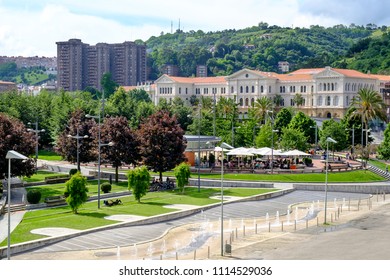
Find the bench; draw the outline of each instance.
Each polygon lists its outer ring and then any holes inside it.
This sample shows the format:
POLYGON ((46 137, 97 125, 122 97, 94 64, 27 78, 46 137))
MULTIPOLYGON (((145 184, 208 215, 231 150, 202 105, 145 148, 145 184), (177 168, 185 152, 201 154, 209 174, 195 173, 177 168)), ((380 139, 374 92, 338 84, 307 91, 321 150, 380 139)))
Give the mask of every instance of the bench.
POLYGON ((65 203, 65 196, 61 195, 57 195, 59 196, 49 196, 44 199, 44 201, 48 206, 61 205, 65 203))

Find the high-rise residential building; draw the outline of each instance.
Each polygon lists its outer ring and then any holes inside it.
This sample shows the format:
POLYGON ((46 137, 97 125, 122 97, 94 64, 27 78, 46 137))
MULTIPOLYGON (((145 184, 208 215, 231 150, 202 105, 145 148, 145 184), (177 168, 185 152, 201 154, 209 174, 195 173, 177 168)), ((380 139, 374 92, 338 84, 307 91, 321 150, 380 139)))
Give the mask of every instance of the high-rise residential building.
POLYGON ((145 45, 139 45, 132 42, 127 42, 115 44, 99 43, 93 46, 84 43, 79 39, 70 39, 69 41, 63 42, 57 42, 57 48, 58 88, 70 91, 82 90, 89 86, 101 90, 100 80, 105 73, 111 73, 113 80, 121 86, 134 86, 146 82, 146 49, 145 45))

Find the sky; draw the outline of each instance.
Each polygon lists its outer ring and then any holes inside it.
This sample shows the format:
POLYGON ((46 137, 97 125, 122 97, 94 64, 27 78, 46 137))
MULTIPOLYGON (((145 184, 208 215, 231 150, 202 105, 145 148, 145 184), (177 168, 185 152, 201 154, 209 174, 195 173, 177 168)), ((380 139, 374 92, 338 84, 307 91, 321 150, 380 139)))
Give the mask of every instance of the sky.
POLYGON ((119 43, 140 39, 145 41, 152 36, 158 36, 162 33, 169 33, 179 28, 185 32, 201 30, 205 32, 229 29, 240 29, 255 26, 260 22, 286 27, 310 27, 310 25, 318 25, 326 27, 342 24, 348 26, 352 23, 364 26, 369 23, 390 26, 390 1, 374 0, 243 0, 129 0, 0 0, 0 56, 56 56, 56 42, 77 38, 88 44, 93 45, 100 42, 111 43, 119 43))

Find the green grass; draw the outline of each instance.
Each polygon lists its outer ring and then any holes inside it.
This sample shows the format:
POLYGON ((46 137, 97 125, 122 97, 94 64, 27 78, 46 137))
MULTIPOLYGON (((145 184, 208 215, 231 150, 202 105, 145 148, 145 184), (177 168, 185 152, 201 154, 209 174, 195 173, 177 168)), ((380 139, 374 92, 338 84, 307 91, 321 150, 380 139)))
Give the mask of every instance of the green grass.
MULTIPOLYGON (((276 182, 325 182, 325 173, 314 173, 292 174, 246 174, 228 173, 224 173, 224 180, 240 180, 253 181, 276 182)), ((375 174, 370 171, 362 170, 355 170, 357 171, 337 172, 328 172, 328 182, 362 182, 383 181, 384 179, 380 176, 375 174)), ((205 179, 221 179, 221 174, 200 174, 200 178, 205 179)), ((173 173, 169 172, 165 172, 164 176, 174 177, 173 173)), ((197 178, 197 174, 192 173, 190 178, 197 178)))
MULTIPOLYGON (((138 215, 147 217, 177 211, 174 209, 164 208, 165 205, 172 204, 187 204, 199 206, 206 205, 219 202, 219 200, 210 198, 210 196, 220 194, 220 188, 202 188, 200 192, 195 188, 187 187, 183 195, 180 191, 174 191, 156 192, 148 193, 141 199, 141 203, 136 202, 133 196, 119 197, 124 204, 111 207, 105 207, 101 200, 101 208, 97 209, 97 201, 85 203, 79 210, 77 215, 72 213, 69 206, 50 208, 26 212, 22 221, 11 234, 11 240, 12 244, 39 239, 45 236, 30 233, 34 229, 49 227, 63 227, 82 230, 113 224, 118 222, 104 219, 105 216, 120 214, 125 214, 138 215)), ((254 189, 226 188, 223 195, 230 196, 240 196, 242 197, 276 191, 275 189, 254 189)), ((7 241, 5 239, 0 246, 5 246, 7 241)))
POLYGON ((26 177, 23 177, 23 180, 27 182, 44 182, 44 178, 48 176, 64 175, 64 173, 52 172, 50 171, 38 170, 37 174, 32 175, 30 178, 26 177))
POLYGON ((40 150, 38 153, 38 158, 43 160, 54 161, 61 161, 62 159, 62 157, 54 152, 45 150, 40 150))
POLYGON ((386 162, 374 159, 370 159, 369 162, 369 164, 374 166, 383 170, 386 170, 386 166, 388 165, 386 162))

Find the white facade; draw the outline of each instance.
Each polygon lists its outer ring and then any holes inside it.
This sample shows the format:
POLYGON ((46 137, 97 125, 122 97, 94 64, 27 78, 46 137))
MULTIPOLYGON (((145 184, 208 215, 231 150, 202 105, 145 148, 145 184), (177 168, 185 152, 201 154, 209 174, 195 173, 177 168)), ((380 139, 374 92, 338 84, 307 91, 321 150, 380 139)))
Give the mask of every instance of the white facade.
POLYGON ((343 117, 349 106, 352 99, 361 88, 369 88, 381 93, 381 86, 386 81, 390 81, 390 76, 384 76, 365 74, 354 70, 340 69, 333 69, 329 67, 310 69, 301 69, 288 74, 279 74, 246 69, 241 70, 229 76, 219 77, 192 78, 174 77, 164 75, 155 81, 155 92, 154 101, 156 105, 163 97, 169 102, 178 97, 187 103, 192 96, 208 96, 216 99, 216 103, 222 97, 231 98, 236 101, 241 114, 246 114, 249 108, 253 106, 257 98, 264 96, 272 99, 278 95, 282 98, 282 107, 294 106, 293 100, 296 94, 301 94, 304 99, 304 104, 298 109, 313 117, 332 117, 339 118, 343 117))

